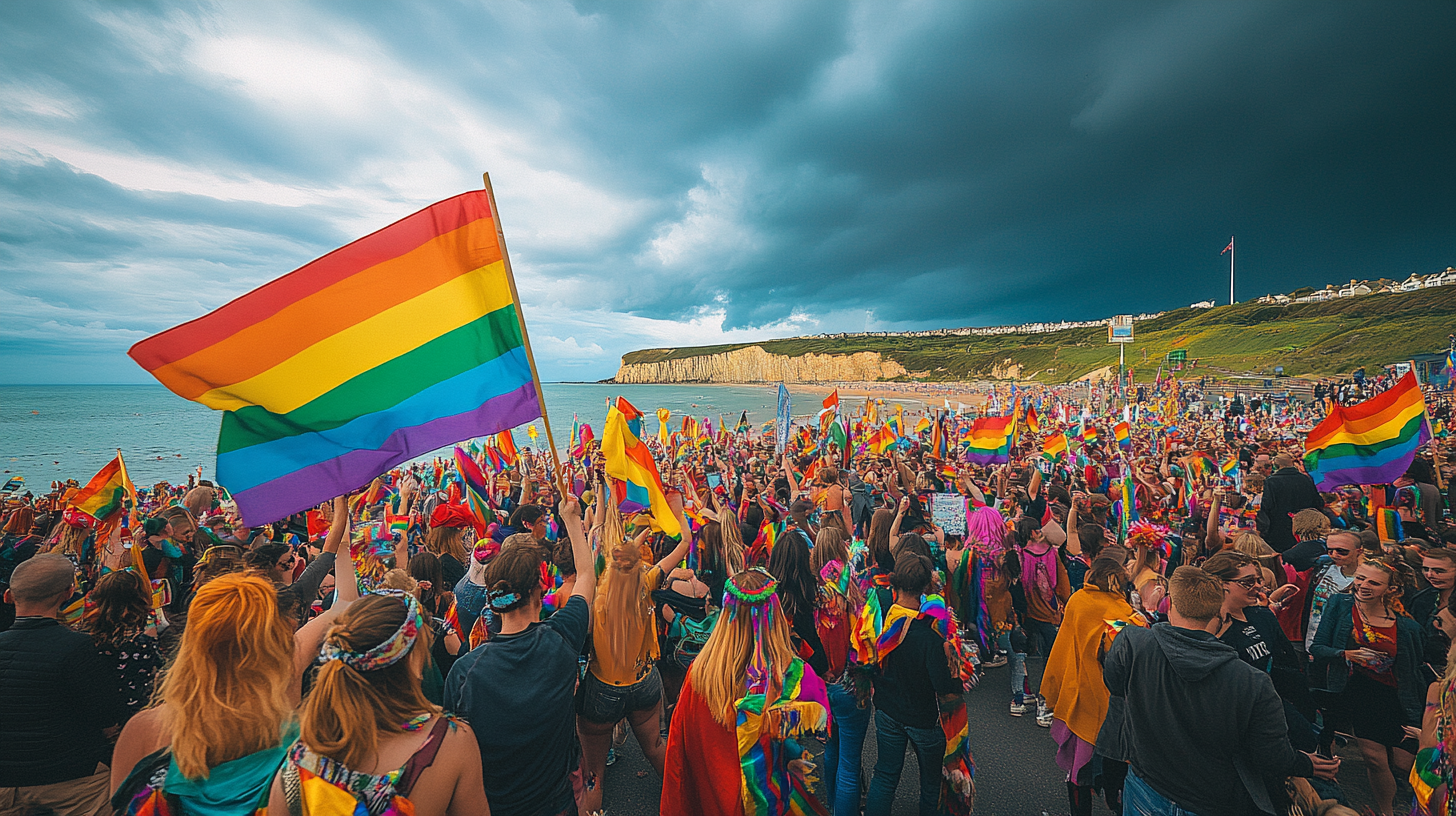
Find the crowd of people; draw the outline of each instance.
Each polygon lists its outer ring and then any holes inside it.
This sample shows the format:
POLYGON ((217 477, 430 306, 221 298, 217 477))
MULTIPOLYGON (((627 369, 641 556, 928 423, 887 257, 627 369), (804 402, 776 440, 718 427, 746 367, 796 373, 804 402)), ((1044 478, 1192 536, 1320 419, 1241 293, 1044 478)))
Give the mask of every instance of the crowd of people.
POLYGON ((1212 405, 1196 387, 1169 381, 1142 387, 1124 407, 1104 391, 1079 402, 1052 388, 996 395, 1020 430, 999 460, 977 465, 957 443, 966 419, 936 411, 895 413, 874 399, 787 430, 691 426, 648 439, 672 521, 629 507, 595 443, 577 444, 563 461, 524 449, 512 462, 478 454, 488 485, 476 496, 449 459, 402 466, 352 495, 274 523, 247 527, 223 487, 198 479, 134 490, 119 520, 92 518, 72 505, 79 483, 7 500, 0 544, 0 813, 140 816, 498 814, 537 816, 601 813, 608 767, 629 734, 661 780, 661 814, 888 814, 900 785, 915 786, 920 814, 971 814, 976 802, 974 747, 994 751, 996 723, 969 719, 965 694, 1005 693, 1005 716, 1034 718, 1063 774, 1069 812, 1086 816, 1100 797, 1114 814, 1348 814, 1339 756, 1359 752, 1377 813, 1447 814, 1456 716, 1456 660, 1447 660, 1456 624, 1456 532, 1449 511, 1455 459, 1428 444, 1394 483, 1320 491, 1303 469, 1303 438, 1326 404, 1212 405), (1042 440, 1059 432, 1075 443, 1049 455, 1042 440), (915 753, 919 784, 901 778, 908 751, 915 753))

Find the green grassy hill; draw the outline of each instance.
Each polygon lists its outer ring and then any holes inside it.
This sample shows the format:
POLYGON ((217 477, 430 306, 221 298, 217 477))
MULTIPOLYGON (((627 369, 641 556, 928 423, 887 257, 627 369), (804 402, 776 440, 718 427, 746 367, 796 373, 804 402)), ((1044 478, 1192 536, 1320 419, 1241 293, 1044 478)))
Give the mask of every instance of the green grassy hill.
MULTIPOLYGON (((1456 285, 1399 294, 1372 295, 1317 303, 1280 306, 1250 302, 1210 309, 1180 309, 1136 325, 1136 342, 1128 347, 1126 359, 1139 380, 1150 380, 1167 352, 1181 348, 1201 365, 1241 372, 1269 374, 1280 364, 1288 375, 1331 376, 1406 359, 1415 354, 1443 350, 1449 333, 1456 332, 1456 285)), ((916 373, 915 380, 952 381, 985 378, 1010 364, 1020 365, 1020 378, 1062 383, 1118 361, 1117 348, 1106 343, 1106 328, 1097 327, 1049 333, 988 336, 800 338, 747 344, 633 351, 622 359, 627 364, 709 355, 756 345, 777 355, 838 354, 874 351, 916 373)))

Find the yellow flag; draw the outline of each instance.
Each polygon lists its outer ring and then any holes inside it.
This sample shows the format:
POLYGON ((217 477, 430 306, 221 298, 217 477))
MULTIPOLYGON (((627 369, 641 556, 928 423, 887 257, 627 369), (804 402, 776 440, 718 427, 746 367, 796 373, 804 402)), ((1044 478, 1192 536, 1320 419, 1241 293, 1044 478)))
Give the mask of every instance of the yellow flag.
POLYGON ((661 444, 665 445, 669 445, 669 433, 667 424, 671 414, 669 410, 664 408, 658 408, 655 412, 660 424, 658 437, 661 444))

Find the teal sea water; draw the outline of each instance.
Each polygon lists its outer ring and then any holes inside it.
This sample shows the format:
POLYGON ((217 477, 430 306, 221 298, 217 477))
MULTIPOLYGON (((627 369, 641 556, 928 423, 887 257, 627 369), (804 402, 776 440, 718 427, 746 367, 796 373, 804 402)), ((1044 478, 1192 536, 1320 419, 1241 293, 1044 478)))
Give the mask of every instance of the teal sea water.
MULTIPOLYGON (((62 386, 0 386, 0 467, 6 479, 24 475, 29 489, 40 493, 54 480, 73 478, 83 483, 121 449, 134 483, 148 485, 164 480, 180 484, 200 466, 205 478, 212 478, 220 413, 177 397, 159 385, 66 385, 62 386)), ((543 385, 557 447, 566 446, 574 414, 600 434, 608 400, 620 394, 646 414, 645 427, 656 431, 655 408, 671 409, 676 424, 685 413, 711 418, 716 425, 720 414, 731 426, 743 410, 755 425, 771 420, 774 414, 776 386, 634 385, 551 383, 543 385)), ((825 388, 790 388, 796 417, 816 414, 827 392, 825 388)), ((524 428, 515 431, 518 446, 530 445, 524 428)))

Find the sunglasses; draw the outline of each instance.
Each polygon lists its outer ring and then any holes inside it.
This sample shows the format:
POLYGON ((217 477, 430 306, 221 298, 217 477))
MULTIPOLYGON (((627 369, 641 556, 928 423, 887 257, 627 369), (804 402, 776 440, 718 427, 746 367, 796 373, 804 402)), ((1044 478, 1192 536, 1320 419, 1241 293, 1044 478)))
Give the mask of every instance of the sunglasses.
POLYGON ((1235 583, 1246 589, 1252 589, 1263 584, 1263 578, 1260 576, 1250 576, 1245 578, 1229 580, 1227 583, 1235 583))
POLYGON ((1354 550, 1347 548, 1328 548, 1328 552, 1332 554, 1346 555, 1350 554, 1354 550))

